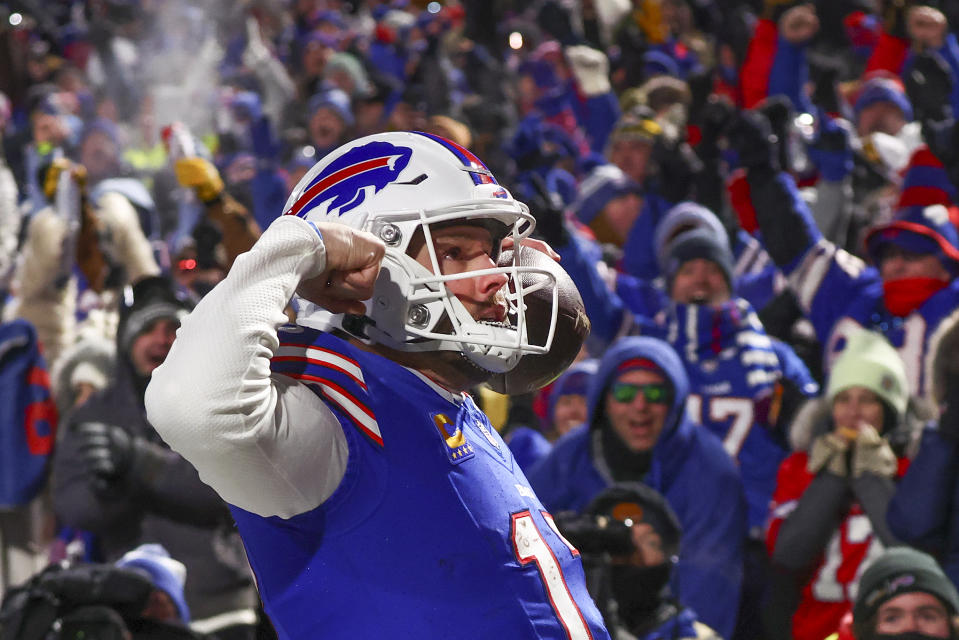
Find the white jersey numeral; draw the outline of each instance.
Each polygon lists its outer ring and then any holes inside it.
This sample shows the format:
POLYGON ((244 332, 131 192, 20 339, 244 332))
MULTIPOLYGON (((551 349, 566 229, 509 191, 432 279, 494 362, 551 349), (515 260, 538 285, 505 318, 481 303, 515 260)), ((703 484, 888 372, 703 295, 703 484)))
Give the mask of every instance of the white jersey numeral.
MULTIPOLYGON (((855 578, 848 583, 839 583, 838 572, 844 559, 842 550, 843 540, 843 529, 836 530, 826 547, 823 563, 812 586, 812 594, 816 601, 829 602, 855 601, 859 579, 862 572, 883 550, 883 546, 874 536, 870 541, 866 554, 859 566, 855 578)), ((845 544, 863 544, 872 534, 872 528, 867 516, 861 514, 848 517, 845 528, 845 544)))
MULTIPOLYGON (((736 459, 754 423, 754 404, 752 400, 747 398, 725 397, 705 397, 708 408, 708 420, 718 422, 732 418, 732 422, 729 429, 723 437, 724 448, 732 458, 736 459)), ((687 413, 692 421, 703 425, 703 396, 696 394, 690 394, 687 399, 687 413)))
POLYGON ((590 640, 592 637, 581 612, 570 592, 559 564, 553 551, 543 538, 530 513, 526 510, 512 515, 511 536, 516 557, 522 566, 535 562, 551 604, 569 639, 574 640, 590 640))

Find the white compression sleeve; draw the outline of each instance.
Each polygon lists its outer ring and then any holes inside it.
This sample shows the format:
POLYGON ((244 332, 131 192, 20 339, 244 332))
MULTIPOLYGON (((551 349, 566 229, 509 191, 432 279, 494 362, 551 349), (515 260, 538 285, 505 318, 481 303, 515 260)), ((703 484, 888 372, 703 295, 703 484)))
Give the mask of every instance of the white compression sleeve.
POLYGON ((270 372, 270 359, 278 346, 277 327, 288 321, 283 311, 301 280, 321 274, 326 264, 325 246, 313 226, 294 216, 281 216, 268 228, 250 251, 238 257, 227 277, 210 292, 184 321, 166 361, 154 371, 145 399, 150 422, 171 447, 191 462, 198 470, 201 478, 218 492, 227 502, 260 515, 289 517, 313 509, 331 495, 343 477, 349 450, 339 421, 321 399, 299 382, 270 372))

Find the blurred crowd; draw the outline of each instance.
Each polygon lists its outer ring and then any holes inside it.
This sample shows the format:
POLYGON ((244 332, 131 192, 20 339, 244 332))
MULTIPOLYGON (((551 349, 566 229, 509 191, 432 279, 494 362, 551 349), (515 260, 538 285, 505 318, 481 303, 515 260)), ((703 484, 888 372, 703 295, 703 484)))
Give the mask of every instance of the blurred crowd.
POLYGON ((40 638, 43 624, 126 626, 133 637, 271 638, 228 507, 150 427, 142 404, 151 371, 164 361, 181 320, 283 211, 293 187, 324 154, 355 137, 395 130, 425 130, 472 150, 537 219, 536 235, 554 247, 581 294, 593 329, 575 365, 541 391, 510 397, 477 387, 476 396, 558 523, 575 523, 596 600, 615 638, 788 638, 959 637, 959 400, 959 127, 959 3, 946 0, 210 0, 18 0, 0 4, 0 398, 0 627, 12 638, 40 638), (633 529, 633 556, 593 539, 623 501, 646 505, 649 529, 633 529), (603 489, 639 483, 639 494, 609 502, 603 489), (925 609, 891 605, 927 595, 925 609))

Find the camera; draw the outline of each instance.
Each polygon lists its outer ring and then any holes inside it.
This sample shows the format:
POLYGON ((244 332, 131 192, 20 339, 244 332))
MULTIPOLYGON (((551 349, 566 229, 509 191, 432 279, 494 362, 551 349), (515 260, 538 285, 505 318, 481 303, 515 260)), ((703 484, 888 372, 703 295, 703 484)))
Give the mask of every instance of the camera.
POLYGON ((628 555, 634 550, 630 527, 625 523, 606 515, 600 514, 585 514, 581 515, 574 512, 561 512, 554 517, 555 523, 564 537, 583 554, 593 554, 628 555))
POLYGON ((126 640, 131 637, 128 629, 122 617, 114 610, 105 606, 88 606, 76 609, 54 622, 46 640, 126 640))

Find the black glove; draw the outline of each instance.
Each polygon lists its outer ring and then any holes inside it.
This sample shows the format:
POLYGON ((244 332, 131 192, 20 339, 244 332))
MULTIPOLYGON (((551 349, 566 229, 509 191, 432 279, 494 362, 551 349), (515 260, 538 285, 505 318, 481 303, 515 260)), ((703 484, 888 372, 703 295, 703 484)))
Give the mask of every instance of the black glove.
POLYGON ((953 78, 947 62, 935 51, 926 51, 916 54, 911 68, 904 78, 904 83, 907 95, 914 109, 916 120, 922 123, 943 121, 951 117, 950 99, 953 87, 953 78))
POLYGON ((742 111, 728 131, 727 137, 729 144, 737 153, 740 166, 751 172, 778 172, 781 166, 779 162, 778 140, 774 134, 766 116, 756 111, 742 111))
POLYGON ((779 166, 784 170, 789 171, 791 166, 788 154, 788 147, 786 143, 791 122, 794 116, 794 111, 791 101, 784 96, 778 95, 767 98, 757 109, 768 119, 773 134, 779 143, 777 146, 779 166))
POLYGON ((151 475, 163 458, 162 450, 158 446, 130 434, 124 429, 118 426, 96 422, 85 422, 77 426, 80 455, 92 486, 98 492, 109 491, 130 480, 138 480, 151 475))
POLYGON ((699 124, 702 119, 703 111, 712 96, 712 92, 714 83, 714 69, 707 69, 705 70, 691 72, 686 80, 690 90, 691 97, 687 113, 687 119, 690 123, 699 124))
POLYGON ((822 65, 817 70, 813 91, 811 96, 811 100, 813 104, 828 113, 839 113, 841 102, 837 89, 839 80, 839 67, 830 65, 822 65))
POLYGON ((554 247, 563 247, 569 244, 570 240, 569 232, 565 222, 565 212, 558 196, 550 191, 542 177, 538 173, 532 172, 530 180, 536 192, 528 203, 531 212, 536 220, 535 234, 554 247))
POLYGON ((670 203, 676 203, 692 198, 692 192, 696 177, 703 169, 703 165, 699 158, 689 145, 684 142, 668 142, 661 136, 655 141, 651 156, 651 163, 653 171, 650 181, 653 190, 670 203))
MULTIPOLYGON (((725 135, 736 119, 737 111, 734 105, 728 99, 715 95, 710 95, 703 107, 700 115, 702 140, 697 148, 715 147, 720 138, 725 135)), ((718 155, 718 147, 715 151, 718 155)))
POLYGON ((904 39, 908 39, 906 14, 909 7, 915 3, 910 0, 885 0, 882 4, 883 30, 888 34, 897 38, 904 39))

